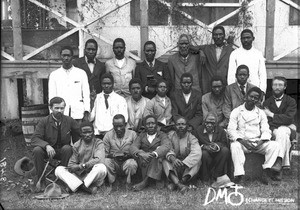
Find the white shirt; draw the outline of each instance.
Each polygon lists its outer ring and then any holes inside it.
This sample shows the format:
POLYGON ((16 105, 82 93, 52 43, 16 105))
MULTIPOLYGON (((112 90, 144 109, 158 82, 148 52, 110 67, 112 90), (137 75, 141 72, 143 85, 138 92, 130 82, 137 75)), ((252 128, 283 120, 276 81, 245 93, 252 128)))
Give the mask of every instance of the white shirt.
POLYGON ((127 105, 126 101, 123 97, 119 95, 114 92, 110 93, 108 98, 107 99, 109 105, 108 109, 106 108, 105 101, 104 92, 102 91, 101 93, 97 94, 97 96, 95 100, 93 109, 90 116, 90 121, 94 121, 94 126, 95 134, 98 135, 100 130, 102 133, 103 131, 107 132, 113 128, 113 117, 117 114, 122 114, 125 118, 126 123, 128 119, 127 105))
POLYGON ((124 64, 125 60, 125 56, 124 58, 120 60, 118 59, 116 59, 116 63, 119 68, 122 68, 124 64))
POLYGON ((186 103, 187 104, 190 98, 191 94, 191 92, 187 94, 183 93, 184 98, 186 103))
POLYGON ((90 112, 90 92, 89 88, 88 79, 85 71, 76 67, 72 66, 71 68, 67 70, 62 67, 52 72, 49 77, 49 81, 48 88, 49 92, 48 97, 49 95, 49 101, 54 97, 58 96, 63 98, 66 102, 66 106, 64 114, 69 116, 69 110, 71 107, 71 117, 75 119, 83 119, 84 110, 90 112))
POLYGON ((276 101, 276 98, 275 100, 276 106, 279 108, 281 104, 283 96, 285 95, 283 93, 282 96, 277 99, 282 99, 280 101, 276 101))
MULTIPOLYGON (((155 63, 155 58, 152 62, 152 67, 154 67, 155 63)), ((145 60, 149 67, 150 67, 150 62, 148 62, 145 58, 145 60)))
POLYGON ((147 138, 150 143, 151 144, 155 138, 156 137, 156 133, 152 135, 147 134, 147 138))
POLYGON ((93 72, 96 61, 96 59, 94 59, 94 63, 88 63, 88 60, 86 56, 85 55, 85 60, 92 74, 93 72))
POLYGON ((267 76, 265 63, 265 59, 260 51, 256 49, 252 46, 251 50, 247 50, 242 47, 239 48, 233 51, 230 56, 229 60, 228 75, 227 79, 228 81, 228 86, 236 81, 236 77, 235 76, 237 67, 242 64, 248 66, 249 70, 249 74, 248 82, 249 82, 258 87, 265 93, 266 93, 267 83, 267 76))

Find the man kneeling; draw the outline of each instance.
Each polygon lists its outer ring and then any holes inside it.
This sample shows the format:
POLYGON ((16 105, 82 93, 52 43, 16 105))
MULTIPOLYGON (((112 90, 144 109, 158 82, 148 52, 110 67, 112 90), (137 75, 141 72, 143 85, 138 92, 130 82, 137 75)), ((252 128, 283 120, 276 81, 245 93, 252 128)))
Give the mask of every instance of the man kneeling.
POLYGON ((270 170, 273 166, 278 161, 279 157, 278 157, 280 148, 278 143, 274 141, 270 141, 271 136, 271 132, 269 128, 267 117, 264 111, 255 106, 261 97, 262 91, 256 87, 252 87, 247 93, 246 98, 246 102, 233 110, 230 117, 228 128, 228 133, 232 142, 231 147, 232 158, 234 166, 234 170, 235 182, 239 183, 243 180, 242 178, 245 173, 244 169, 245 157, 244 152, 253 152, 265 155, 265 161, 263 165, 262 164, 263 169, 262 182, 264 184, 268 184, 270 174, 270 170))
POLYGON ((80 189, 90 194, 95 194, 97 191, 97 187, 89 188, 92 183, 99 187, 102 185, 106 176, 107 172, 106 166, 103 164, 105 156, 104 145, 102 141, 94 137, 94 129, 92 124, 88 122, 83 122, 80 126, 81 137, 73 146, 73 154, 69 161, 68 167, 58 166, 55 171, 55 175, 60 179, 67 184, 70 189, 74 192, 80 189))
POLYGON ((186 120, 184 117, 179 117, 176 121, 175 127, 177 132, 172 131, 168 134, 171 141, 172 149, 167 153, 166 158, 163 162, 163 168, 166 175, 168 179, 173 182, 167 185, 169 190, 174 190, 176 186, 183 194, 188 188, 185 184, 193 178, 198 172, 200 168, 201 162, 201 156, 202 154, 200 146, 196 137, 189 132, 187 132, 187 128, 188 128, 186 120))
POLYGON ((143 181, 133 186, 134 191, 139 191, 145 188, 148 184, 150 178, 156 180, 157 186, 160 187, 160 183, 162 171, 162 160, 170 149, 170 141, 167 135, 161 131, 157 131, 157 118, 153 115, 147 115, 144 120, 145 130, 147 131, 141 133, 135 140, 131 146, 130 151, 131 155, 137 158, 139 167, 141 168, 143 181))

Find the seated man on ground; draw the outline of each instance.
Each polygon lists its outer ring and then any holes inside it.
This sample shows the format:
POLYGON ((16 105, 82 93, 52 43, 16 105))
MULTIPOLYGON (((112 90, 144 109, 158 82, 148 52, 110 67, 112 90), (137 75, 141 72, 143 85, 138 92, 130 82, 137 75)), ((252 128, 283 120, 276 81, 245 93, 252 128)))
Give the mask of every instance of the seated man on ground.
POLYGON ((202 122, 202 109, 201 105, 202 101, 201 96, 201 92, 193 88, 193 76, 189 73, 183 73, 180 78, 180 83, 181 89, 176 89, 171 95, 172 112, 173 120, 175 121, 182 116, 187 120, 188 130, 191 130, 197 128, 202 122))
POLYGON ((79 189, 90 194, 95 194, 97 191, 97 187, 100 187, 103 183, 107 173, 106 165, 105 167, 104 162, 105 156, 104 145, 101 140, 94 137, 94 130, 93 125, 89 122, 84 122, 80 125, 81 137, 73 146, 73 154, 67 166, 69 167, 59 166, 55 169, 55 175, 64 182, 68 185, 72 192, 75 192, 79 189), (89 188, 93 182, 96 186, 89 188))
POLYGON ((143 189, 148 186, 150 178, 156 180, 157 187, 161 187, 160 182, 163 168, 162 167, 162 160, 170 149, 171 145, 170 146, 170 141, 167 135, 161 131, 157 131, 157 121, 156 117, 152 115, 149 115, 144 118, 145 131, 138 136, 133 143, 130 148, 130 152, 133 157, 137 158, 139 168, 141 168, 143 181, 133 186, 134 191, 139 191, 143 189))
POLYGON ((137 78, 133 78, 129 83, 129 89, 131 94, 132 95, 126 98, 128 110, 128 121, 127 128, 131 129, 137 132, 139 132, 140 129, 142 125, 142 119, 143 115, 146 105, 149 100, 149 99, 142 96, 142 84, 141 80, 137 78))
POLYGON ((168 86, 166 81, 162 80, 157 82, 157 95, 148 102, 145 109, 144 113, 144 117, 149 115, 153 115, 156 116, 158 122, 162 123, 164 125, 169 125, 172 117, 171 110, 172 109, 171 105, 171 101, 167 95, 167 88, 168 86))
POLYGON ((224 116, 222 109, 224 102, 224 82, 221 76, 213 76, 211 80, 211 92, 209 92, 202 96, 202 108, 204 119, 210 111, 216 113, 217 117, 217 124, 222 127, 225 128, 227 127, 226 119, 224 116))
POLYGON ((279 152, 280 148, 279 144, 275 141, 270 141, 271 137, 271 132, 269 128, 267 117, 264 112, 255 105, 259 100, 261 98, 262 92, 258 87, 252 87, 247 93, 246 98, 246 102, 235 109, 231 112, 228 128, 228 133, 232 142, 231 145, 231 153, 234 166, 234 174, 236 183, 244 182, 243 176, 245 175, 244 166, 245 161, 245 157, 244 153, 252 152, 261 154, 265 156, 265 161, 263 165, 262 184, 269 184, 269 177, 271 177, 271 170, 274 171, 280 172, 281 167, 278 167, 278 162, 280 162, 279 152))
POLYGON ((209 112, 206 116, 205 120, 203 125, 199 126, 193 133, 199 141, 199 143, 202 149, 202 163, 200 171, 200 178, 206 183, 210 181, 210 178, 215 179, 222 176, 226 174, 227 167, 230 155, 230 151, 228 147, 227 136, 225 130, 217 124, 217 117, 215 113, 209 112), (213 174, 210 173, 213 167, 214 169, 213 174))
MULTIPOLYGON (((31 139, 31 144, 34 148, 33 153, 34 164, 36 169, 37 175, 37 180, 42 176, 43 170, 45 166, 44 159, 48 158, 52 160, 52 158, 61 160, 61 166, 67 166, 69 159, 72 155, 71 138, 72 137, 73 142, 77 141, 79 137, 79 126, 77 122, 72 118, 63 114, 65 109, 66 104, 63 98, 57 97, 53 97, 50 101, 49 107, 52 112, 50 115, 40 120, 36 127, 36 129, 31 139)), ((41 180, 41 188, 36 191, 43 191, 46 185, 44 176, 41 180)))
MULTIPOLYGON (((294 120, 297 110, 297 105, 295 100, 291 97, 283 93, 287 86, 287 80, 283 77, 274 77, 272 84, 272 89, 273 95, 269 98, 263 103, 270 127, 273 132, 274 138, 275 136, 275 141, 279 143, 280 147, 280 151, 279 155, 282 159, 282 167, 290 167, 290 154, 289 154, 291 146, 290 136, 292 134, 296 135, 296 128, 294 120)), ((277 174, 276 178, 280 180, 281 178, 281 174, 277 174)))
POLYGON ((116 180, 117 175, 126 175, 127 177, 126 182, 126 186, 129 187, 131 183, 131 176, 135 174, 138 166, 136 161, 132 157, 129 152, 129 148, 137 136, 135 131, 130 130, 126 129, 126 124, 124 116, 120 114, 116 114, 113 119, 113 129, 106 133, 103 140, 105 147, 105 164, 108 170, 108 179, 111 189, 116 180))
POLYGON ((176 131, 170 131, 169 136, 171 143, 172 149, 167 153, 166 158, 163 162, 163 167, 166 177, 172 182, 168 185, 168 189, 173 190, 177 187, 181 192, 185 192, 188 188, 186 185, 198 172, 200 168, 201 162, 201 157, 202 153, 197 139, 191 133, 187 131, 187 120, 183 117, 179 117, 176 121, 175 128, 176 126, 176 131))

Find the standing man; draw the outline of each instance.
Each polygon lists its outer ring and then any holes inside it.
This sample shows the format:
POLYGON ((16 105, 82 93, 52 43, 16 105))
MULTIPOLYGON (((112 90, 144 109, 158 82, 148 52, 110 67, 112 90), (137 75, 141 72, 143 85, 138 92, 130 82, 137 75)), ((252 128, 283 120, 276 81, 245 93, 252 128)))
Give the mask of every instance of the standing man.
POLYGON ((202 98, 202 109, 204 118, 206 118, 209 112, 212 112, 216 114, 217 118, 217 124, 225 129, 227 126, 226 120, 223 114, 222 108, 224 104, 224 83, 222 77, 217 75, 218 76, 213 76, 211 80, 211 92, 205 94, 202 98))
MULTIPOLYGON (((157 81, 164 79, 164 80, 169 81, 170 81, 170 77, 168 69, 166 64, 156 59, 155 58, 156 50, 156 46, 154 42, 152 41, 147 41, 144 45, 145 60, 141 63, 137 64, 137 66, 135 70, 135 77, 140 79, 142 81, 143 87, 142 85, 143 91, 142 95, 147 98, 151 99, 155 96, 157 92, 156 91, 157 81)), ((170 90, 169 86, 168 89, 170 90)))
POLYGON ((179 52, 169 57, 168 64, 168 68, 170 73, 170 77, 171 85, 172 89, 170 91, 181 88, 180 83, 180 79, 182 74, 186 72, 190 73, 193 77, 194 88, 199 91, 201 92, 201 71, 200 67, 199 56, 194 54, 190 54, 190 39, 189 35, 185 34, 181 34, 178 41, 178 46, 179 52))
POLYGON ((112 122, 113 118, 116 114, 122 114, 125 118, 127 122, 127 118, 128 120, 127 105, 126 100, 121 96, 117 94, 113 91, 114 83, 114 79, 112 75, 106 72, 101 78, 102 92, 98 94, 95 100, 94 106, 90 116, 90 122, 95 121, 93 122, 95 133, 95 135, 103 140, 104 134, 113 128, 112 122))
POLYGON ((169 125, 171 121, 172 116, 171 111, 172 107, 171 104, 171 100, 166 96, 167 90, 167 86, 168 86, 166 81, 162 80, 163 81, 158 81, 156 91, 157 91, 157 95, 152 99, 148 102, 147 102, 143 116, 145 117, 148 115, 152 115, 156 116, 157 120, 164 125, 169 125))
POLYGON ((133 77, 135 72, 136 62, 133 60, 127 57, 125 57, 125 49, 126 49, 124 40, 120 38, 118 38, 114 40, 113 45, 113 51, 115 55, 115 57, 106 61, 105 65, 106 67, 106 72, 111 73, 114 78, 114 91, 118 94, 124 97, 126 97, 130 96, 130 92, 128 86, 129 82, 133 77))
POLYGON ((180 117, 175 121, 175 126, 176 132, 172 131, 168 134, 171 141, 171 150, 167 153, 166 158, 163 162, 163 168, 167 178, 173 182, 168 185, 168 189, 173 190, 177 187, 183 194, 188 188, 186 185, 198 172, 200 168, 201 163, 201 159, 202 153, 197 138, 188 131, 187 122, 184 117, 180 117))
MULTIPOLYGON (((67 166, 69 159, 72 155, 71 136, 74 143, 78 140, 80 132, 78 123, 70 117, 63 114, 66 106, 64 99, 59 97, 55 97, 50 100, 49 105, 50 109, 52 112, 50 115, 40 120, 37 126, 31 139, 31 145, 34 147, 33 152, 33 157, 38 179, 41 177, 44 167, 44 159, 48 158, 51 159, 53 158, 61 160, 61 166, 67 166)), ((42 186, 41 190, 45 189, 45 178, 42 178, 41 184, 42 186)))
POLYGON ((161 131, 157 131, 157 121, 156 117, 152 115, 149 115, 144 118, 145 131, 138 136, 133 143, 130 148, 130 153, 133 157, 137 159, 139 167, 141 168, 143 181, 133 186, 134 191, 139 191, 143 189, 148 186, 149 180, 152 179, 156 180, 157 187, 160 187, 159 182, 161 179, 163 169, 162 165, 162 161, 167 153, 170 149, 171 145, 170 146, 170 141, 167 135, 161 131))
POLYGON ((228 68, 229 64, 229 58, 232 51, 234 50, 233 47, 225 42, 225 30, 223 26, 219 25, 218 25, 213 28, 212 33, 212 38, 214 42, 214 44, 205 45, 200 47, 206 58, 206 62, 204 64, 202 72, 202 94, 204 94, 210 92, 210 82, 212 77, 216 75, 222 76, 221 77, 223 81, 227 81, 228 68))
POLYGON ((90 93, 87 75, 83 70, 73 66, 72 64, 73 52, 72 48, 68 46, 63 47, 60 53, 63 64, 60 68, 52 72, 49 77, 49 93, 48 95, 50 99, 57 96, 62 97, 65 101, 66 105, 64 114, 71 117, 79 122, 83 120, 87 121, 89 116, 90 108, 90 93))
POLYGON ((236 108, 245 102, 246 93, 253 87, 255 87, 255 86, 247 81, 249 77, 249 68, 245 65, 241 65, 237 67, 235 78, 236 76, 236 82, 227 86, 225 90, 224 101, 223 108, 222 106, 223 113, 226 119, 225 125, 226 124, 228 124, 230 116, 232 110, 236 108))
POLYGON ((128 188, 131 184, 131 176, 135 174, 138 166, 136 161, 132 157, 129 151, 130 147, 137 136, 135 131, 130 130, 126 129, 126 124, 124 116, 120 114, 116 114, 113 119, 113 129, 106 133, 103 140, 105 147, 105 157, 106 155, 105 163, 108 170, 108 179, 110 186, 111 190, 113 184, 118 176, 125 175, 127 176, 126 185, 128 188))
POLYGON ((104 162, 105 156, 104 145, 101 140, 94 137, 94 132, 93 125, 89 122, 83 122, 80 126, 81 135, 81 139, 73 145, 73 154, 68 164, 68 167, 62 166, 58 166, 55 170, 55 175, 64 182, 66 183, 73 193, 79 189, 86 192, 90 194, 95 194, 97 191, 97 187, 100 187, 103 183, 107 173, 106 165, 105 167, 104 162), (96 185, 90 189, 91 184, 96 185))
POLYGON ((139 132, 140 129, 142 125, 142 120, 146 105, 149 101, 149 99, 142 96, 142 88, 143 86, 141 80, 137 78, 133 78, 129 83, 129 89, 131 94, 132 95, 126 98, 128 110, 128 122, 127 127, 137 132, 139 132))
POLYGON ((244 152, 252 152, 261 154, 265 156, 265 161, 263 165, 262 184, 268 184, 271 173, 270 168, 273 171, 280 172, 281 168, 278 167, 280 146, 276 141, 271 141, 271 132, 269 128, 267 117, 264 112, 264 111, 255 106, 261 97, 262 91, 257 87, 252 87, 247 93, 246 98, 246 102, 233 110, 230 116, 230 119, 227 131, 231 141, 231 150, 232 158, 234 166, 234 170, 235 182, 237 183, 244 182, 243 177, 245 174, 244 168, 245 158, 244 152))
MULTIPOLYGON (((291 97, 283 93, 287 86, 287 80, 283 77, 278 76, 273 78, 272 85, 272 91, 273 95, 264 102, 263 104, 265 108, 265 112, 268 118, 269 124, 275 138, 275 141, 279 143, 280 151, 279 155, 282 159, 282 166, 286 167, 290 167, 290 154, 289 154, 291 146, 291 140, 290 142, 291 133, 294 137, 296 134, 296 128, 294 120, 297 110, 297 105, 295 100, 291 97)), ((281 174, 278 175, 280 176, 275 176, 280 180, 281 178, 281 174)))
POLYGON ((234 75, 238 66, 243 65, 248 66, 250 75, 248 81, 249 82, 258 87, 266 94, 267 82, 267 76, 265 63, 265 59, 260 51, 254 48, 252 44, 255 38, 252 31, 250 29, 246 29, 241 32, 241 39, 242 47, 239 48, 233 51, 230 56, 229 63, 228 76, 227 80, 229 85, 235 82, 234 75))
POLYGON ((190 131, 197 128, 202 122, 202 109, 201 105, 202 101, 201 96, 201 92, 193 88, 193 76, 189 73, 183 73, 180 79, 180 83, 181 89, 178 89, 174 91, 171 95, 172 113, 173 121, 175 121, 176 122, 178 118, 184 117, 185 118, 187 122, 188 130, 190 131))
POLYGON ((96 58, 98 47, 96 40, 92 39, 86 40, 84 52, 84 57, 79 58, 73 61, 73 65, 85 71, 87 75, 89 84, 90 91, 91 107, 93 106, 93 103, 96 97, 96 94, 100 93, 102 90, 100 80, 102 76, 105 72, 105 64, 101 62, 96 58))

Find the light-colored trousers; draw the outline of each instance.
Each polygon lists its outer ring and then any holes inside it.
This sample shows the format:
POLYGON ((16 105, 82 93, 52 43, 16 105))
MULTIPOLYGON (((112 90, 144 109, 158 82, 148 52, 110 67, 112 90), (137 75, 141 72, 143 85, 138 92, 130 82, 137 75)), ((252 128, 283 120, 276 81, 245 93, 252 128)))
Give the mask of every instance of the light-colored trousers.
POLYGON ((244 166, 245 161, 245 157, 244 153, 248 153, 252 152, 257 153, 264 155, 265 155, 265 161, 263 165, 262 164, 263 169, 271 168, 274 164, 276 160, 279 155, 279 145, 277 142, 273 141, 268 141, 264 143, 255 151, 250 151, 238 141, 236 141, 231 143, 231 153, 234 166, 234 176, 236 176, 245 175, 244 166))
POLYGON ((102 185, 107 174, 107 170, 105 165, 101 163, 99 164, 95 164, 90 172, 85 176, 81 179, 73 173, 71 173, 63 166, 58 166, 55 170, 55 175, 64 182, 65 182, 72 191, 75 192, 80 185, 83 184, 87 187, 89 187, 92 183, 98 181, 96 182, 101 183, 97 185, 100 186, 102 185))
MULTIPOLYGON (((290 136, 291 132, 290 128, 286 126, 281 126, 276 129, 273 130, 273 134, 275 137, 275 141, 278 142, 280 150, 279 153, 279 157, 283 158, 282 159, 282 166, 290 166, 290 158, 289 153, 291 146, 290 136)), ((293 125, 295 128, 295 129, 297 128, 293 125)))
POLYGON ((116 178, 117 174, 121 175, 123 174, 127 175, 130 173, 131 176, 135 174, 137 170, 138 166, 137 162, 133 159, 128 159, 121 164, 120 164, 116 161, 113 159, 109 158, 105 158, 105 164, 107 168, 108 172, 108 175, 107 173, 109 183, 114 183, 116 178))

